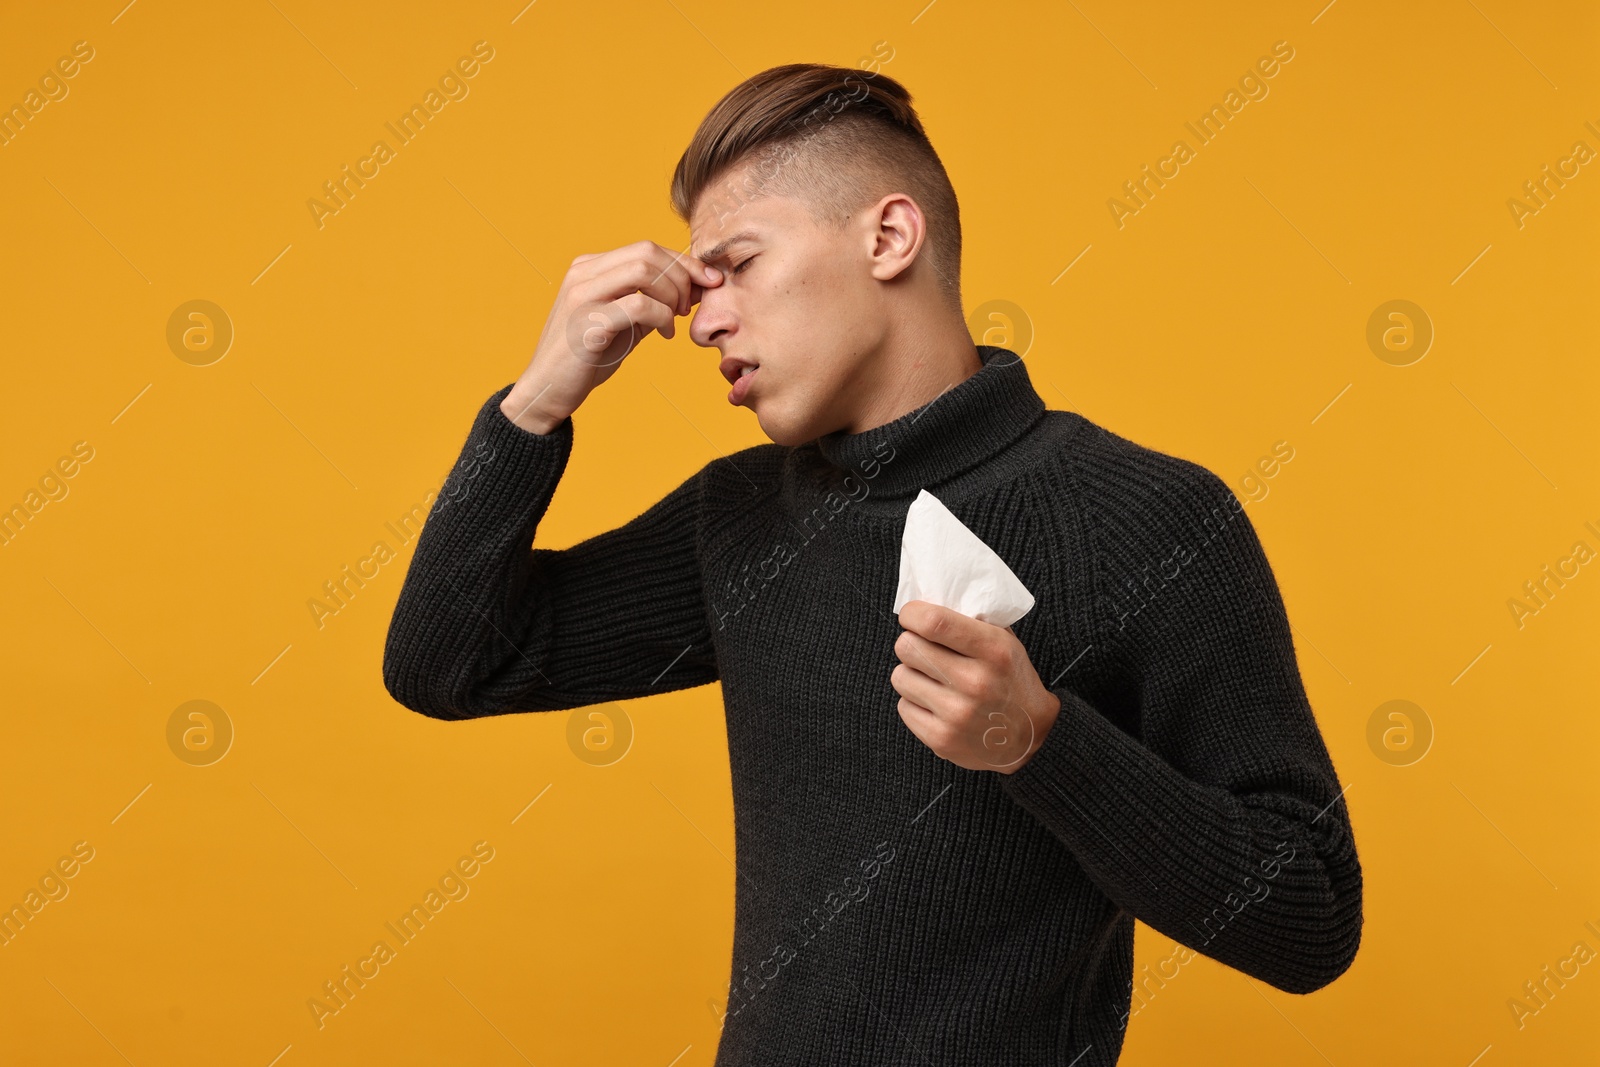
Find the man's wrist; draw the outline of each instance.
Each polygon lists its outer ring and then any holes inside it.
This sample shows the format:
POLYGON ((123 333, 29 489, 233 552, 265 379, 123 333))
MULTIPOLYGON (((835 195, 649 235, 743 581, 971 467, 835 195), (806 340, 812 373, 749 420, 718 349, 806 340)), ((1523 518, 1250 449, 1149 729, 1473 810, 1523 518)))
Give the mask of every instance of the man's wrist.
POLYGON ((540 410, 531 402, 517 393, 514 387, 502 400, 499 406, 502 413, 507 419, 522 430, 539 435, 545 435, 551 432, 565 420, 566 416, 554 417, 540 410))
POLYGON ((1047 701, 1041 699, 1041 707, 1036 714, 1030 716, 1030 722, 1033 727, 1029 748, 1023 757, 1008 767, 1000 768, 1002 773, 1011 774, 1019 770, 1029 762, 1044 743, 1046 737, 1056 724, 1063 709, 1061 699, 1054 693, 1046 689, 1047 701))

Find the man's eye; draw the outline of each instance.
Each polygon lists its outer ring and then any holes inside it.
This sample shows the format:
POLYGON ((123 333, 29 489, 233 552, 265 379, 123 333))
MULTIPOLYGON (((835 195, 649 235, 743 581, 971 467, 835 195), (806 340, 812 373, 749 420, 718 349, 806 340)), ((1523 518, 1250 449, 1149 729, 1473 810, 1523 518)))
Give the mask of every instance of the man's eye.
POLYGON ((752 255, 737 265, 732 269, 731 273, 736 275, 742 272, 757 256, 752 255))

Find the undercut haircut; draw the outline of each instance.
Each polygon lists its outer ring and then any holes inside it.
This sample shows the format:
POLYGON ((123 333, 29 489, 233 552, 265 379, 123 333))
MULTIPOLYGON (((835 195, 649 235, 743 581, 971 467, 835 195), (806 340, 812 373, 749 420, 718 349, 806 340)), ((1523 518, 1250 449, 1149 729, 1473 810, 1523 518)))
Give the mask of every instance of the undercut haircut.
POLYGON ((704 117, 676 166, 671 189, 672 209, 687 224, 706 196, 720 218, 761 195, 793 196, 803 201, 816 223, 831 222, 841 230, 851 215, 895 191, 909 195, 923 211, 927 233, 923 247, 945 299, 957 315, 961 315, 960 280, 961 233, 957 195, 903 85, 883 74, 849 67, 798 63, 773 67, 752 76, 728 92, 704 117), (726 176, 747 163, 754 164, 737 184, 726 176))

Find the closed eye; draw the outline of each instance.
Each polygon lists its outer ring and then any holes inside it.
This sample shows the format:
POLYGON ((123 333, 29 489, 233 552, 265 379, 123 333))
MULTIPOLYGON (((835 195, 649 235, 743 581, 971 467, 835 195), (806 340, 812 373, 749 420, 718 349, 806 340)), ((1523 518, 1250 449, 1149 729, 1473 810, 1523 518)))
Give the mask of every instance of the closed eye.
POLYGON ((742 261, 732 269, 731 273, 735 275, 739 274, 760 254, 758 253, 742 261))

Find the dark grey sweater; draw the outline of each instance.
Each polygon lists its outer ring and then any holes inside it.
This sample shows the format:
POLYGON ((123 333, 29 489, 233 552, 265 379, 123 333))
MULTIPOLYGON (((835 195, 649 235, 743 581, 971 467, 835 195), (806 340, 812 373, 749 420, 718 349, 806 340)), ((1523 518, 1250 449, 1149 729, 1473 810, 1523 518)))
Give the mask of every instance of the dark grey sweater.
POLYGON ((407 708, 441 719, 572 708, 721 682, 727 722, 737 864, 733 966, 716 1065, 1097 1066, 1117 1062, 1131 1005, 1133 919, 1283 991, 1312 993, 1350 967, 1362 932, 1362 874, 1340 785, 1305 695, 1283 602, 1256 532, 1226 484, 1203 466, 1137 445, 1075 413, 1048 410, 1013 352, 983 346, 984 368, 917 410, 859 435, 832 433, 804 446, 759 445, 710 462, 634 520, 563 550, 529 548, 574 445, 571 418, 544 436, 520 430, 498 410, 509 384, 485 401, 419 539, 389 629, 383 667, 386 688, 407 708), (909 502, 925 486, 1004 559, 1037 599, 1013 629, 1062 711, 1036 754, 1013 774, 963 769, 936 756, 900 720, 893 686, 899 544, 909 502))

